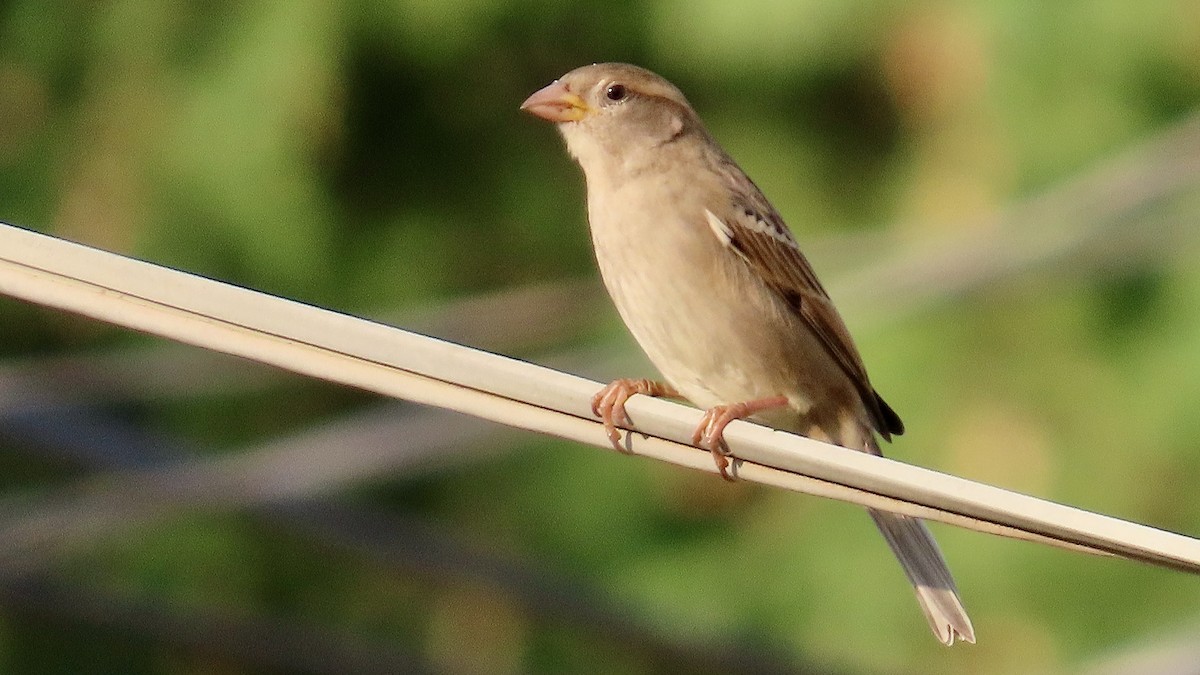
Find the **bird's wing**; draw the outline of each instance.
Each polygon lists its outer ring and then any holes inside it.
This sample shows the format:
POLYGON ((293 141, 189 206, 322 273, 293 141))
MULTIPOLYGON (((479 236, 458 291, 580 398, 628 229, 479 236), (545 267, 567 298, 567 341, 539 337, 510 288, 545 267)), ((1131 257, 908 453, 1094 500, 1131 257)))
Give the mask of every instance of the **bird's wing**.
POLYGON ((760 279, 791 307, 812 331, 855 386, 878 431, 884 438, 903 433, 903 425, 897 414, 880 398, 871 385, 861 358, 843 321, 782 218, 752 181, 730 161, 726 166, 729 180, 733 185, 732 211, 723 219, 709 210, 705 211, 709 226, 717 237, 743 259, 760 279))

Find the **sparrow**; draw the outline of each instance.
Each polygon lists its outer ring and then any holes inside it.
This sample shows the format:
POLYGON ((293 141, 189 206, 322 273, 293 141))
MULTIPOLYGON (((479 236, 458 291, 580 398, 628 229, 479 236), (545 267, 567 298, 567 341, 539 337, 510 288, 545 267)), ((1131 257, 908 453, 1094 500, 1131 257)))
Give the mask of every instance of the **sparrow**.
MULTIPOLYGON (((520 108, 555 124, 585 176, 590 234, 602 279, 624 323, 666 381, 619 379, 598 392, 592 404, 615 448, 624 452, 618 427, 631 424, 623 406, 635 394, 686 399, 706 411, 692 441, 712 453, 721 476, 731 479, 722 431, 734 419, 750 418, 764 425, 880 456, 877 436, 889 441, 905 429, 899 417, 872 387, 861 357, 835 307, 778 211, 711 135, 680 90, 665 79, 639 66, 604 62, 572 70, 527 98, 520 108)), ((974 642, 974 631, 939 548, 922 520, 872 509, 868 511, 904 569, 936 637, 947 646, 958 640, 974 642)))

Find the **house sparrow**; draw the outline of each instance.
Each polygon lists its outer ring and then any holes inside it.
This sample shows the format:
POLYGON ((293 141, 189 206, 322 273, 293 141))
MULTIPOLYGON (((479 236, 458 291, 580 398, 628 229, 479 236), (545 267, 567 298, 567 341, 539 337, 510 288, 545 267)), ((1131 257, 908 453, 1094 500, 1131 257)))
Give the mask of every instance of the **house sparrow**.
MULTIPOLYGON (((601 275, 623 321, 668 383, 619 379, 596 394, 592 408, 603 420, 613 446, 622 451, 617 425, 629 425, 623 403, 634 394, 685 398, 707 411, 692 441, 712 453, 723 478, 730 475, 721 433, 732 420, 747 417, 773 427, 873 454, 881 454, 875 435, 888 439, 904 430, 900 419, 875 391, 846 327, 783 220, 764 195, 710 135, 679 89, 658 75, 633 65, 608 63, 577 68, 527 98, 521 109, 555 123, 585 175, 590 230, 601 275)), ((954 581, 931 534, 919 519, 873 510, 870 514, 900 561, 936 636, 948 646, 958 639, 974 643, 973 627, 958 597, 954 581)))

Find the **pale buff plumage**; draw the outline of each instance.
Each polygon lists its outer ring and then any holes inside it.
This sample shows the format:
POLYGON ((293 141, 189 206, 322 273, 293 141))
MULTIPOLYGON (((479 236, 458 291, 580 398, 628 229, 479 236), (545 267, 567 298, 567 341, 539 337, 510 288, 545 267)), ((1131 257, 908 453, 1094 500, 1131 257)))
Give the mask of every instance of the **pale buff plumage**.
MULTIPOLYGON (((597 396, 597 408, 610 426, 614 444, 619 437, 612 423, 624 423, 623 400, 633 393, 678 394, 711 411, 695 439, 716 455, 722 475, 727 473, 719 452, 724 422, 749 414, 764 424, 879 455, 876 433, 887 439, 904 431, 899 418, 875 392, 847 329, 782 219, 754 184, 711 137, 680 91, 666 80, 639 67, 623 64, 597 64, 573 70, 529 98, 521 107, 556 124, 586 176, 591 234, 602 278, 624 322, 671 387, 655 386, 645 381, 619 381, 597 396)), ((949 571, 931 535, 919 520, 872 510, 871 515, 902 564, 934 632, 943 643, 975 640, 949 571)))

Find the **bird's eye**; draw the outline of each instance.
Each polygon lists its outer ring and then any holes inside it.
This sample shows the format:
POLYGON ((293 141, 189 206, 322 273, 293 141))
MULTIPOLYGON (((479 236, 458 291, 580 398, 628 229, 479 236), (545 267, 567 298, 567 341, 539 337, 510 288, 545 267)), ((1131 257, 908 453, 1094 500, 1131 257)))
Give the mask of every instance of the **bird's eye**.
POLYGON ((608 86, 605 92, 605 96, 611 101, 617 102, 627 98, 627 90, 625 86, 621 84, 613 84, 608 86))

